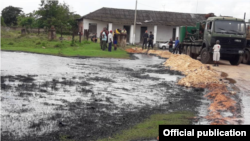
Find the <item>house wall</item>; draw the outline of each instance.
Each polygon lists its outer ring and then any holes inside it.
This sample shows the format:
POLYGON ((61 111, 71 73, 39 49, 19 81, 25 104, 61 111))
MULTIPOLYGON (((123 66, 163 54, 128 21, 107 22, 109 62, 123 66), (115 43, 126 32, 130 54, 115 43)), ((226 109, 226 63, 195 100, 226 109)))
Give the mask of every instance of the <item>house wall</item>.
MULTIPOLYGON (((175 26, 167 26, 159 25, 158 24, 157 29, 156 41, 169 41, 170 38, 172 38, 173 28, 175 28, 175 26)), ((154 35, 154 26, 146 26, 136 25, 136 38, 135 42, 138 43, 140 42, 141 34, 141 27, 147 27, 147 30, 150 35, 150 32, 151 30, 154 35)))
MULTIPOLYGON (((168 41, 171 37, 172 39, 173 28, 176 28, 176 35, 178 38, 179 34, 179 28, 174 26, 167 26, 159 25, 158 24, 157 29, 156 41, 168 41)), ((89 23, 96 23, 97 25, 97 35, 99 38, 99 34, 103 29, 103 27, 107 27, 109 23, 104 22, 100 21, 87 19, 83 19, 83 28, 85 29, 89 29, 89 23)), ((135 43, 140 43, 141 35, 141 27, 147 27, 148 32, 149 34, 151 30, 154 35, 154 27, 153 25, 151 26, 136 25, 135 39, 135 43)), ((123 29, 124 25, 120 24, 112 24, 112 29, 113 31, 118 28, 123 29)), ((133 36, 133 30, 132 28, 132 33, 131 33, 133 36)), ((132 25, 127 25, 130 26, 132 25)))
POLYGON ((89 29, 89 23, 96 23, 97 25, 97 37, 99 37, 100 33, 103 29, 103 28, 108 26, 108 23, 100 21, 87 19, 83 19, 83 28, 85 29, 89 29))
POLYGON ((158 26, 157 27, 157 41, 169 41, 170 38, 172 38, 173 30, 173 28, 176 28, 173 26, 164 26, 160 25, 158 26))

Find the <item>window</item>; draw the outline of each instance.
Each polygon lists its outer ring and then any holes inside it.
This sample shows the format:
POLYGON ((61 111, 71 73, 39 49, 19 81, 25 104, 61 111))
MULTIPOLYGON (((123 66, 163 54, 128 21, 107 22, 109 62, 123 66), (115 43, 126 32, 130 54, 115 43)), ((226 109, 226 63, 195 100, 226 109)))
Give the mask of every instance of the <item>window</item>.
POLYGON ((220 20, 216 21, 215 22, 215 32, 220 33, 236 34, 242 35, 245 34, 246 30, 245 31, 246 27, 246 26, 244 22, 238 21, 225 21, 227 20, 223 21, 220 20))
POLYGON ((89 23, 89 34, 96 34, 97 30, 97 24, 95 23, 89 23))
POLYGON ((207 23, 207 28, 208 30, 212 30, 212 21, 207 23))

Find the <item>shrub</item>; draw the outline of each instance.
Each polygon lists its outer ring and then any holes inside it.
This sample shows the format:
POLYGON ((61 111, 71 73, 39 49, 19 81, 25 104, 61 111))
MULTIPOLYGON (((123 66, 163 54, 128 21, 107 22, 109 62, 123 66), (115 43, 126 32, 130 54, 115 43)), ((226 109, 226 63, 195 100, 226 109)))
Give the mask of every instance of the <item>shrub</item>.
POLYGON ((3 42, 1 38, 0 41, 0 46, 3 46, 3 42))
POLYGON ((36 45, 40 45, 41 43, 39 40, 36 44, 36 45))
POLYGON ((87 40, 85 40, 81 43, 86 44, 90 44, 91 42, 87 40))
POLYGON ((15 45, 13 44, 15 43, 11 42, 7 45, 15 45))
POLYGON ((76 46, 75 42, 73 42, 69 45, 72 46, 76 46))
POLYGON ((60 43, 58 43, 53 47, 57 47, 62 48, 64 44, 60 43))
POLYGON ((42 46, 46 46, 45 42, 42 42, 41 46, 42 44, 42 46))

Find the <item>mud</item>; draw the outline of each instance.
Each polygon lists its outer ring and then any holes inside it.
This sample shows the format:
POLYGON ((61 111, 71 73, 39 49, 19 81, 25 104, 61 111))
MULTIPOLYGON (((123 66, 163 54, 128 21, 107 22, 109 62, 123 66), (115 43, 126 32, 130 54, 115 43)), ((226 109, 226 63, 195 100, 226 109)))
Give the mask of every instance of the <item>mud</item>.
MULTIPOLYGON (((2 52, 2 71, 1 84, 2 92, 1 96, 2 110, 1 115, 2 131, 1 138, 4 140, 19 140, 23 141, 46 140, 59 140, 60 137, 66 135, 69 139, 80 140, 95 140, 99 138, 112 136, 122 130, 127 129, 144 120, 151 115, 157 113, 168 113, 176 111, 190 111, 200 115, 200 113, 207 113, 207 109, 206 105, 210 103, 204 96, 207 90, 200 88, 186 88, 176 85, 178 80, 184 77, 180 72, 171 70, 161 65, 167 59, 161 59, 157 57, 140 54, 134 56, 132 60, 122 59, 112 59, 88 58, 82 59, 59 57, 35 54, 8 52, 2 52)), ((204 124, 209 122, 205 119, 203 119, 204 124)), ((200 121, 194 121, 194 124, 199 124, 200 121)))

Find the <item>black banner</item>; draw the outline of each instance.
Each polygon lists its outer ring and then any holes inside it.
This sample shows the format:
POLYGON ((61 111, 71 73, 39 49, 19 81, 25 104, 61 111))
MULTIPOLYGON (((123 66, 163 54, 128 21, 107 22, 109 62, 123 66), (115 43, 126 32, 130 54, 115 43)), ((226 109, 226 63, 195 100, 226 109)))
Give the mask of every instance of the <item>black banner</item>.
POLYGON ((164 141, 168 139, 194 139, 218 139, 219 136, 222 140, 222 138, 233 139, 246 139, 250 137, 250 126, 248 125, 159 125, 159 141, 164 141))

